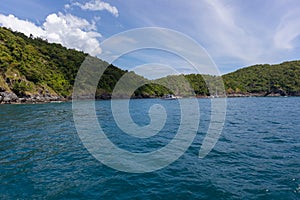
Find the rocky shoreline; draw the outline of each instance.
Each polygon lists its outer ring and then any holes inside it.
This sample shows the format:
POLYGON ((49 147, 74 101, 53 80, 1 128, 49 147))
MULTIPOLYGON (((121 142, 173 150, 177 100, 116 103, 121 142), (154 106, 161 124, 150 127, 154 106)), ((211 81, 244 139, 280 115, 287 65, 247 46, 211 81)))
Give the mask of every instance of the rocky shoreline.
MULTIPOLYGON (((61 102, 65 102, 71 100, 71 97, 67 98, 60 96, 53 95, 47 94, 37 94, 29 96, 18 97, 15 93, 11 92, 0 92, 0 104, 37 104, 61 102)), ((236 93, 232 94, 228 94, 226 95, 227 98, 248 97, 279 97, 285 96, 283 97, 292 96, 300 96, 300 92, 299 94, 288 95, 279 93, 236 93)), ((96 97, 96 100, 107 100, 111 99, 111 95, 106 95, 104 96, 100 96, 96 97)), ((134 99, 156 98, 160 98, 156 96, 140 96, 138 97, 134 97, 134 99)), ((198 98, 216 98, 218 97, 212 96, 195 96, 198 98)), ((81 98, 84 99, 93 99, 91 98, 81 98)), ((219 96, 217 96, 221 98, 226 96, 219 96)))
POLYGON ((11 92, 0 92, 0 104, 32 104, 41 103, 60 102, 69 100, 65 98, 60 96, 57 96, 49 94, 37 94, 29 96, 18 97, 15 93, 11 92))

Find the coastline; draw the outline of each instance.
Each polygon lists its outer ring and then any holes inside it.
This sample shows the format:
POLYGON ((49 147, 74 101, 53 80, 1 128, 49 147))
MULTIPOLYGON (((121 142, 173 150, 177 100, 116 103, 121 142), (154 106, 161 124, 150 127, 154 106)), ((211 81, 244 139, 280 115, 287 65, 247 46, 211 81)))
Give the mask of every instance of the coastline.
MULTIPOLYGON (((35 95, 27 97, 18 97, 15 93, 11 92, 0 92, 0 104, 39 104, 56 103, 67 102, 72 100, 72 96, 68 97, 65 97, 53 95, 35 95)), ((200 99, 219 98, 234 98, 261 97, 298 97, 300 96, 297 92, 295 95, 283 95, 279 93, 233 93, 229 94, 217 96, 213 96, 197 95, 195 97, 200 99)), ((134 99, 153 99, 157 98, 158 99, 163 97, 161 97, 152 95, 150 96, 135 96, 131 98, 134 99)), ((110 100, 112 99, 110 95, 106 95, 104 96, 99 96, 94 99, 96 100, 110 100)), ((82 97, 84 98, 77 97, 77 99, 82 100, 90 100, 94 98, 92 98, 82 97)), ((128 98, 121 97, 119 98, 115 98, 118 99, 126 99, 128 98)), ((182 97, 185 98, 189 98, 187 97, 182 97)))
POLYGON ((61 96, 46 94, 40 95, 38 94, 30 96, 26 96, 18 97, 15 93, 11 92, 0 92, 0 104, 41 104, 48 103, 61 102, 65 102, 69 100, 68 98, 65 98, 61 96))

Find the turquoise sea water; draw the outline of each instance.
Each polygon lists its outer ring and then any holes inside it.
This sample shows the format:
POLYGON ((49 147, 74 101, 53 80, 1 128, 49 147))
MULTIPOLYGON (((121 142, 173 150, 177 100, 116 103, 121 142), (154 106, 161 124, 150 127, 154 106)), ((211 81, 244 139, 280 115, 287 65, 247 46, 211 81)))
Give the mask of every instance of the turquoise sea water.
MULTIPOLYGON (((214 149, 203 159, 198 158, 199 149, 208 127, 210 118, 209 112, 210 104, 210 99, 199 99, 201 117, 198 134, 189 149, 176 161, 165 168, 154 172, 138 174, 121 172, 110 168, 104 165, 97 160, 86 150, 77 134, 73 120, 71 103, 33 105, 0 105, 0 199, 300 199, 300 98, 287 97, 289 98, 236 98, 228 99, 227 116, 222 134, 214 149)), ((167 111, 168 117, 165 126, 159 134, 148 139, 134 138, 123 133, 115 124, 110 109, 110 101, 96 101, 97 115, 109 139, 120 147, 133 152, 150 152, 162 147, 170 142, 180 122, 180 111, 177 101, 165 101, 158 99, 144 99, 140 100, 132 100, 130 104, 130 112, 134 121, 141 126, 149 123, 150 119, 147 113, 152 104, 162 104, 167 111)))

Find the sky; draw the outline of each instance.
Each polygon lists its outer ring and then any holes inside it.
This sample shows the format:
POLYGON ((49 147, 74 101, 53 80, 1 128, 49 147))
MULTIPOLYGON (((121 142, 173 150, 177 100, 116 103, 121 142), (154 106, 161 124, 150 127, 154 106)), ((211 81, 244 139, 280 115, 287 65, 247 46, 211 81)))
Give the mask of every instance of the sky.
MULTIPOLYGON (((66 47, 84 51, 100 58, 103 53, 102 43, 117 34, 137 28, 152 27, 158 27, 173 30, 186 36, 198 43, 205 51, 210 59, 214 62, 221 74, 231 72, 243 67, 258 64, 271 64, 300 59, 300 0, 254 0, 250 1, 238 0, 191 0, 187 1, 179 0, 125 0, 53 0, 49 1, 43 0, 0 0, 0 25, 25 34, 46 39, 50 42, 60 43, 66 47)), ((194 73, 185 66, 189 64, 170 52, 159 50, 144 49, 132 52, 113 62, 119 67, 125 69, 131 69, 144 65, 152 66, 156 70, 154 63, 162 66, 167 65, 174 67, 181 73, 194 73)), ((173 41, 175 45, 188 49, 187 44, 173 41)), ((157 37, 158 44, 166 42, 164 38, 157 37)), ((139 36, 146 38, 148 34, 139 36)))

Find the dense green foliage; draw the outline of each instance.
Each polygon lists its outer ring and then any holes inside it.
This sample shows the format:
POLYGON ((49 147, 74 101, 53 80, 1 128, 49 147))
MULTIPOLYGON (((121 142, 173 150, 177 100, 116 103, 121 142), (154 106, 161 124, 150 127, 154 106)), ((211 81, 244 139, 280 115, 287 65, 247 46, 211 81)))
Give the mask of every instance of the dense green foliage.
POLYGON ((193 92, 198 96, 210 96, 223 95, 224 89, 227 95, 256 95, 260 96, 275 95, 300 95, 300 61, 292 61, 274 65, 257 65, 243 68, 231 73, 223 75, 222 77, 207 75, 194 74, 174 76, 170 76, 157 80, 161 83, 167 84, 170 89, 176 94, 187 96, 192 92, 187 88, 192 88, 193 92), (187 86, 186 80, 191 84, 187 86))
POLYGON ((81 63, 87 55, 83 53, 75 50, 69 50, 58 44, 51 44, 39 38, 34 39, 26 37, 25 34, 13 32, 5 28, 0 28, 0 75, 7 85, 0 85, 3 89, 8 87, 17 94, 21 96, 24 95, 30 95, 47 91, 59 95, 66 96, 70 95, 76 74, 77 71, 81 63))
MULTIPOLYGON (((74 83, 78 70, 88 54, 72 49, 68 49, 59 44, 51 44, 44 40, 39 38, 28 37, 21 33, 15 32, 0 26, 0 91, 12 91, 20 97, 47 93, 67 97, 71 96, 74 83)), ((202 96, 206 96, 220 94, 224 87, 219 80, 222 77, 196 74, 169 76, 152 81, 146 79, 131 72, 126 71, 95 58, 103 66, 108 66, 99 82, 96 94, 97 98, 110 98, 116 84, 126 73, 129 78, 126 84, 122 85, 124 93, 120 92, 116 95, 123 97, 129 88, 137 87, 133 94, 134 97, 160 97, 166 94, 170 93, 182 96, 189 96, 193 95, 202 96)), ((257 65, 241 69, 231 73, 222 76, 227 94, 246 94, 255 93, 266 95, 273 93, 278 93, 282 95, 300 95, 300 61, 292 61, 276 65, 257 65)))
POLYGON ((300 61, 291 61, 279 64, 273 65, 264 64, 266 65, 256 65, 240 69, 232 73, 226 74, 221 77, 223 81, 224 85, 220 85, 221 81, 216 80, 221 78, 219 77, 207 75, 202 75, 196 74, 185 75, 186 79, 190 82, 194 89, 197 95, 216 95, 214 94, 222 95, 222 89, 224 89, 227 95, 253 95, 266 96, 272 94, 283 95, 300 95, 300 61), (207 85, 209 85, 210 90, 209 91, 207 85))
POLYGON ((237 70, 236 72, 230 73, 223 76, 224 83, 227 89, 227 93, 262 93, 266 95, 270 93, 280 93, 283 95, 299 95, 300 89, 300 61, 293 61, 289 62, 285 62, 280 64, 272 65, 257 65, 237 70))
MULTIPOLYGON (((12 91, 20 97, 48 93, 61 96, 70 97, 72 93, 73 86, 78 70, 88 54, 72 49, 68 49, 59 44, 49 43, 42 39, 38 38, 28 37, 21 33, 12 31, 0 26, 0 91, 12 91)), ((95 59, 97 65, 101 65, 106 68, 99 82, 96 94, 96 98, 110 98, 117 82, 124 74, 128 72, 99 59, 95 59)), ((148 84, 138 87, 133 96, 139 97, 160 96, 169 92, 169 90, 159 85, 152 83, 148 80, 131 72, 130 84, 134 85, 142 81, 148 84)))

